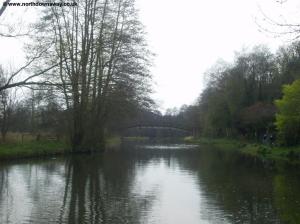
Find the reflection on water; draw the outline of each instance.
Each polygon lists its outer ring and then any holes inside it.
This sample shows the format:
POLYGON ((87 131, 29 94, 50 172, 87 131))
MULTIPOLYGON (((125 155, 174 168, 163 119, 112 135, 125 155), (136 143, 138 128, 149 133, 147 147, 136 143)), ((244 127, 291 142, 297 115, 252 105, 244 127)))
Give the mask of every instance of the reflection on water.
POLYGON ((256 223, 260 224, 277 223, 300 223, 300 201, 299 176, 291 171, 287 174, 281 173, 276 174, 264 169, 260 164, 235 155, 207 149, 198 149, 193 146, 179 145, 147 145, 143 146, 124 146, 121 151, 108 152, 103 155, 81 155, 65 158, 28 161, 16 164, 8 164, 0 166, 0 223, 102 223, 115 224, 130 223, 176 224, 187 223, 191 224, 206 223, 256 223))
POLYGON ((134 146, 132 146, 136 148, 149 149, 166 150, 185 150, 198 148, 198 146, 197 145, 177 144, 138 144, 134 146))

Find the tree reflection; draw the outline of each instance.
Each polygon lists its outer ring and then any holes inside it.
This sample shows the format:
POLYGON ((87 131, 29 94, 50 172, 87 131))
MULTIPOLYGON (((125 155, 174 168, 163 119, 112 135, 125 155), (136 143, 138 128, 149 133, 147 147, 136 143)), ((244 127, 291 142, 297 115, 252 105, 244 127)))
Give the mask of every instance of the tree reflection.
POLYGON ((300 223, 300 195, 299 186, 300 184, 298 171, 297 173, 291 172, 293 173, 278 174, 274 176, 274 202, 278 210, 281 219, 284 223, 295 224, 300 223))
MULTIPOLYGON (((299 223, 300 211, 299 202, 300 196, 299 185, 300 183, 296 175, 277 174, 265 168, 262 162, 234 153, 207 149, 202 149, 198 158, 191 158, 190 161, 185 163, 181 160, 181 164, 187 164, 190 169, 197 169, 200 184, 206 198, 207 203, 207 207, 211 208, 213 206, 224 212, 223 216, 227 219, 229 223, 264 223, 268 224, 279 223, 299 223)), ((204 214, 208 220, 211 218, 211 213, 208 209, 204 214)))
MULTIPOLYGON (((156 177, 156 172, 163 172, 162 178, 179 179, 183 175, 187 178, 182 180, 192 180, 188 186, 199 191, 200 195, 195 195, 195 204, 200 203, 198 208, 188 204, 187 210, 196 210, 200 207, 201 219, 211 223, 233 223, 288 223, 295 224, 300 222, 300 207, 299 174, 289 171, 289 173, 276 173, 266 170, 262 164, 237 155, 220 151, 205 149, 201 150, 147 149, 139 148, 134 150, 129 146, 121 151, 94 155, 79 155, 71 157, 51 160, 27 161, 23 164, 8 165, 0 167, 0 223, 89 223, 96 224, 149 223, 149 215, 152 211, 154 216, 164 215, 155 210, 162 199, 160 188, 160 179, 156 177), (150 177, 150 182, 145 181, 145 176, 150 177)), ((170 201, 176 202, 180 195, 186 198, 186 192, 180 192, 180 187, 166 182, 167 188, 170 192, 166 197, 175 197, 170 201)), ((168 198, 164 198, 169 212, 174 210, 168 198)))
POLYGON ((142 223, 154 200, 156 194, 155 189, 142 194, 135 190, 136 174, 135 159, 116 153, 112 153, 106 156, 101 154, 94 155, 80 155, 71 157, 67 159, 41 160, 26 161, 26 163, 14 164, 0 167, 0 223, 69 223, 75 224, 90 223, 94 224, 103 223, 115 224, 128 223, 142 223))
POLYGON ((147 211, 155 197, 154 191, 146 195, 139 195, 132 189, 135 176, 133 175, 134 169, 134 164, 122 157, 116 154, 105 158, 104 161, 101 157, 81 156, 76 156, 67 161, 67 167, 66 182, 62 208, 60 210, 59 223, 91 223, 95 224, 100 223, 110 223, 114 224, 125 223, 140 223, 143 215, 142 209, 147 211))

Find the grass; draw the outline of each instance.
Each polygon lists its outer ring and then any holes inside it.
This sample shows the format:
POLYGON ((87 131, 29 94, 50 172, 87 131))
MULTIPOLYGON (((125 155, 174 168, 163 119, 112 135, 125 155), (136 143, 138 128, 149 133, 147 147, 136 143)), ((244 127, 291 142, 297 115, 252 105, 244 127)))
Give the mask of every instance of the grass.
POLYGON ((118 148, 120 146, 121 142, 121 138, 118 136, 113 136, 106 138, 105 145, 107 149, 111 149, 118 148))
POLYGON ((248 141, 243 140, 229 139, 224 138, 220 139, 215 139, 203 138, 195 139, 191 137, 188 137, 184 140, 189 143, 194 143, 202 145, 211 145, 219 149, 223 150, 227 150, 236 151, 243 154, 248 155, 262 159, 277 161, 282 161, 287 162, 293 164, 300 164, 300 146, 290 147, 276 146, 272 146, 259 143, 252 143, 248 141))
MULTIPOLYGON (((64 154, 71 153, 71 149, 69 145, 63 141, 50 140, 43 136, 40 141, 36 141, 37 137, 28 133, 9 133, 6 138, 4 143, 0 136, 0 160, 5 160, 25 158, 38 157, 48 157, 54 155, 60 155, 64 154)), ((121 136, 108 136, 105 143, 107 149, 114 149, 119 147, 121 143, 121 136)), ((49 136, 47 135, 44 134, 44 136, 49 136)))
MULTIPOLYGON (((18 133, 8 133, 5 143, 0 137, 0 160, 6 160, 26 158, 37 157, 47 157, 55 155, 60 155, 64 154, 71 153, 71 149, 69 145, 64 141, 48 140, 44 137, 39 141, 36 140, 36 136, 30 134, 18 133)), ((111 136, 106 138, 106 148, 111 149, 118 148, 121 143, 121 138, 118 136, 111 136)))
POLYGON ((36 157, 40 157, 54 155, 63 154, 67 153, 71 151, 69 147, 68 147, 66 143, 55 141, 27 141, 29 142, 19 143, 12 143, 12 142, 0 144, 0 160, 9 159, 21 158, 36 157))
POLYGON ((145 141, 149 140, 149 137, 134 136, 130 137, 123 137, 124 140, 129 141, 145 141))

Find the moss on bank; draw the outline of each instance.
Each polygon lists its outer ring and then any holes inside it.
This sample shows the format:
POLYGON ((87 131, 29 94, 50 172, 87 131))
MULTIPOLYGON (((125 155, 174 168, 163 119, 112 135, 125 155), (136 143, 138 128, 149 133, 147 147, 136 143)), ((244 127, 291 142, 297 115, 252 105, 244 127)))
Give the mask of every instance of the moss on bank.
POLYGON ((248 155, 262 159, 266 160, 279 161, 287 162, 291 164, 300 164, 300 146, 292 147, 284 147, 274 146, 257 143, 252 143, 247 141, 243 141, 234 139, 216 139, 202 138, 196 139, 188 137, 184 140, 189 143, 194 143, 202 145, 210 145, 222 150, 227 150, 236 151, 243 154, 248 155))

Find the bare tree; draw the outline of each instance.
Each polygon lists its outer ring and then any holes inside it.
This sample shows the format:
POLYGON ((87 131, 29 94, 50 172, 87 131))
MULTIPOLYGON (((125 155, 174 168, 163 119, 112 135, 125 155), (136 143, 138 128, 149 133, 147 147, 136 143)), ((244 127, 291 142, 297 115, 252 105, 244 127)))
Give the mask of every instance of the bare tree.
POLYGON ((135 101, 141 104, 145 103, 146 96, 149 91, 147 81, 150 76, 147 67, 149 63, 149 52, 144 40, 142 27, 136 18, 136 14, 133 0, 86 0, 77 7, 69 8, 53 8, 44 14, 43 19, 37 26, 39 34, 37 34, 35 43, 46 44, 43 40, 48 37, 47 41, 54 42, 54 46, 47 51, 48 55, 45 58, 45 62, 55 62, 59 65, 47 79, 47 81, 55 82, 60 81, 62 94, 64 95, 66 107, 70 114, 69 119, 69 130, 72 146, 75 151, 82 150, 94 150, 102 147, 104 142, 104 130, 109 110, 109 106, 114 92, 123 90, 124 100, 135 101))
MULTIPOLYGON (((283 14, 287 14, 285 15, 279 14, 275 16, 271 16, 267 13, 264 10, 261 6, 259 6, 260 18, 256 18, 256 20, 255 21, 260 31, 261 31, 276 38, 281 37, 287 38, 289 40, 293 41, 299 39, 300 35, 300 21, 297 21, 293 19, 299 16, 294 14, 292 18, 287 11, 283 10, 283 14)), ((274 3, 274 7, 282 8, 288 4, 289 3, 291 3, 287 0, 275 0, 274 3)), ((295 7, 291 5, 286 8, 295 7)))
MULTIPOLYGON (((34 71, 30 69, 35 62, 40 60, 46 52, 50 46, 48 46, 44 48, 37 48, 31 51, 31 53, 27 55, 26 60, 24 64, 19 66, 16 70, 9 73, 6 72, 5 77, 0 84, 0 92, 12 88, 26 86, 24 87, 30 87, 44 85, 55 85, 49 82, 41 81, 39 77, 44 74, 50 71, 58 65, 58 63, 54 63, 46 67, 41 68, 34 71)), ((18 39, 25 42, 30 38, 29 34, 32 30, 30 22, 24 23, 22 18, 22 14, 29 11, 25 9, 21 13, 14 17, 14 21, 10 18, 1 18, 0 29, 0 40, 4 40, 13 38, 18 39)), ((11 0, 5 0, 0 10, 0 17, 7 7, 11 0)), ((54 43, 49 43, 50 45, 54 43)))

